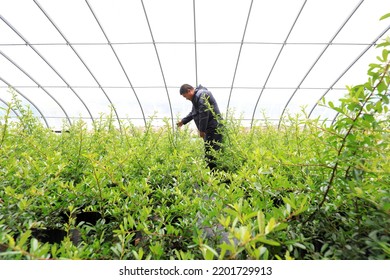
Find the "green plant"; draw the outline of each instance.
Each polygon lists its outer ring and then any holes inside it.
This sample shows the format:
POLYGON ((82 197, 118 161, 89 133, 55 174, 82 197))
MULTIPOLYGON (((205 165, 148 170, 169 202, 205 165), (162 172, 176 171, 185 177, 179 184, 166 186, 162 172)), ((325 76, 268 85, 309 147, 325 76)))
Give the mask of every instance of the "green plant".
POLYGON ((204 162, 202 141, 187 128, 173 131, 168 121, 160 128, 153 127, 153 117, 141 128, 134 126, 130 121, 121 123, 121 131, 115 128, 112 114, 98 118, 91 128, 81 120, 65 125, 61 134, 54 133, 15 98, 4 110, 5 114, 0 117, 0 259, 7 259, 272 259, 390 259, 389 245, 390 211, 389 191, 390 177, 390 122, 388 110, 389 98, 389 40, 377 46, 383 49, 377 63, 370 66, 366 83, 348 88, 348 93, 338 104, 322 102, 339 113, 337 119, 330 125, 308 117, 304 110, 298 115, 286 115, 278 128, 269 122, 245 130, 240 119, 229 118, 223 121, 224 142, 222 149, 215 154, 219 168, 211 173, 204 162), (51 228, 62 233, 60 241, 48 243, 35 232, 51 228), (98 212, 98 218, 95 222, 78 221, 77 216, 86 212, 98 212), (11 121, 11 112, 16 115, 18 121, 11 121))

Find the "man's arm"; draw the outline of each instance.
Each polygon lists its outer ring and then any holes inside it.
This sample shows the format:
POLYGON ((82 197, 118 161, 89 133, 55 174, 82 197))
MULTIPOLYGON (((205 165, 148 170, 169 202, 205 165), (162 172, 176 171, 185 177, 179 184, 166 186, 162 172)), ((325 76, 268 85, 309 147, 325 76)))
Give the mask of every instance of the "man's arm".
POLYGON ((180 121, 177 124, 178 127, 182 127, 181 126, 186 124, 192 120, 193 120, 193 116, 191 111, 189 114, 180 121))

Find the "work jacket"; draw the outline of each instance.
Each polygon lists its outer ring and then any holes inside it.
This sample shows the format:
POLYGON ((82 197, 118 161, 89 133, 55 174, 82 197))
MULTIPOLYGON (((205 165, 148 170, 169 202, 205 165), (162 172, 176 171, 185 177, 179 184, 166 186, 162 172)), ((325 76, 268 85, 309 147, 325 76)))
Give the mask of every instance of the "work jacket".
POLYGON ((187 116, 182 119, 184 125, 193 119, 199 131, 208 133, 214 131, 218 127, 221 116, 219 108, 217 103, 211 92, 205 87, 200 85, 195 89, 195 93, 191 101, 193 105, 191 112, 187 116))

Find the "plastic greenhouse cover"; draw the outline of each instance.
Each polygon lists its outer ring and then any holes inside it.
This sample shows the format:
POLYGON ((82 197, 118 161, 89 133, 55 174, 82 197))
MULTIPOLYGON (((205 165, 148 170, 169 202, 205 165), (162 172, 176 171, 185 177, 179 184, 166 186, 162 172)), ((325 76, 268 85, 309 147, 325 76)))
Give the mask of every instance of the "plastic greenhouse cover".
POLYGON ((12 98, 10 86, 24 105, 29 105, 33 112, 48 126, 58 130, 64 121, 71 123, 80 118, 90 123, 114 108, 117 120, 130 120, 141 127, 152 115, 160 125, 165 117, 173 123, 189 112, 192 105, 179 95, 179 87, 184 83, 205 85, 213 92, 223 113, 243 118, 243 124, 248 126, 257 120, 269 119, 277 124, 284 116, 306 110, 311 117, 333 120, 335 113, 316 104, 322 97, 335 102, 346 93, 346 86, 364 82, 369 63, 375 62, 378 53, 374 46, 389 35, 390 22, 379 18, 390 11, 390 1, 386 0, 219 0, 28 0, 1 0, 0 8, 0 106, 4 107, 12 98))

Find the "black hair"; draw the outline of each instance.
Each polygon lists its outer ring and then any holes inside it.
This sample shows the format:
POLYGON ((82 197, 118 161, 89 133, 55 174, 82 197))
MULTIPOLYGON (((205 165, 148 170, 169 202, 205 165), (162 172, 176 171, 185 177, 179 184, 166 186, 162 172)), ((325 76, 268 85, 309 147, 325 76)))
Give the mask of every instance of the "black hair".
POLYGON ((188 84, 183 84, 180 88, 180 94, 182 95, 186 93, 190 90, 193 90, 194 89, 193 86, 192 86, 188 84))

